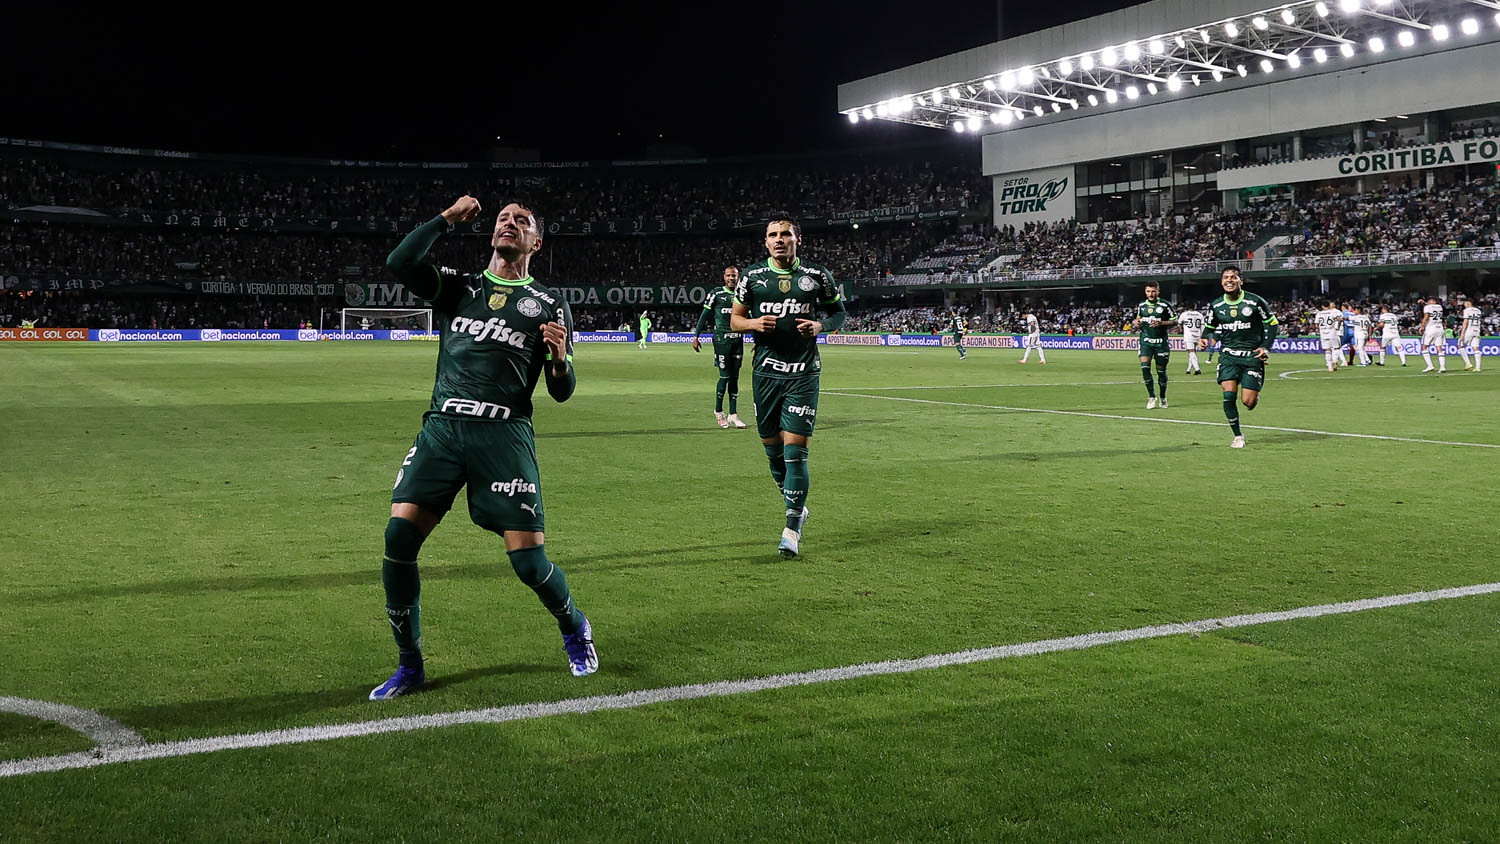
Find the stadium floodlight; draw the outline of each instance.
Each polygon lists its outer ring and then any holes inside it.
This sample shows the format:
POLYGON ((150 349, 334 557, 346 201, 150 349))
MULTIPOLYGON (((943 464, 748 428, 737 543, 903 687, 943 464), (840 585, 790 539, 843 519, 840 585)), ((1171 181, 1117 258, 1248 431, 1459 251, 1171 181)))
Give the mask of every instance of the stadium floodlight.
POLYGON ((1005 109, 992 116, 1001 126, 1009 126, 1014 120, 1014 116, 1009 109, 1005 109))
POLYGON ((1321 18, 1326 18, 1329 13, 1329 8, 1326 3, 1321 1, 1317 2, 1314 7, 1316 14, 1321 18))
POLYGON ((862 111, 862 115, 863 119, 868 120, 873 120, 875 115, 873 114, 871 109, 867 107, 862 111))
POLYGON ((1497 26, 1500 26, 1500 12, 1497 12, 1494 17, 1497 26))
POLYGON ((1098 99, 1096 95, 1091 93, 1087 96, 1087 100, 1090 106, 1097 106, 1099 103, 1098 99))
POLYGON ((1180 34, 1175 37, 1175 42, 1179 49, 1186 49, 1186 41, 1183 35, 1180 34))
POLYGON ((1028 66, 1020 69, 1017 74, 1018 83, 1023 86, 1028 86, 1034 83, 1035 79, 1035 74, 1034 69, 1028 66))
POLYGON ((996 90, 996 84, 995 79, 991 78, 984 81, 984 86, 986 90, 992 92, 996 90))
POLYGON ((1080 57, 1080 66, 1083 71, 1087 72, 1092 71, 1095 67, 1095 61, 1092 54, 1085 54, 1080 57))
POLYGON ((1351 14, 1358 11, 1360 6, 1359 0, 1340 0, 1339 5, 1340 11, 1351 14))
POLYGON ((889 115, 889 107, 884 103, 879 103, 876 108, 876 114, 880 117, 885 117, 889 115))
POLYGON ((1071 110, 1075 110, 1079 109, 1080 105, 1078 99, 1070 99, 1071 110))
POLYGON ((1247 76, 1248 72, 1246 66, 1243 64, 1238 64, 1235 69, 1238 76, 1243 78, 1247 76))
POLYGON ((1220 70, 1216 69, 1212 71, 1212 76, 1215 82, 1223 82, 1223 74, 1220 70))
POLYGON ((946 92, 949 99, 956 101, 960 99, 960 95, 956 87, 950 87, 946 92))
POLYGON ((1182 82, 1180 78, 1176 73, 1168 76, 1166 83, 1167 91, 1174 92, 1180 91, 1182 87, 1182 82))
POLYGON ((1039 117, 1043 116, 1044 113, 1041 105, 1035 105, 1032 110, 1035 115, 1039 117))
POLYGON ((1268 74, 1272 72, 1275 67, 1269 59, 1262 59, 1259 65, 1262 72, 1268 74))
POLYGON ((1018 111, 1014 113, 1014 118, 1017 123, 1022 122, 1026 115, 1026 112, 1022 111, 1018 111))
POLYGON ((1319 47, 1314 49, 1313 54, 1314 59, 1318 64, 1322 64, 1326 62, 1328 58, 1328 55, 1326 49, 1319 47))
POLYGON ((943 100, 943 93, 940 89, 932 91, 932 100, 935 105, 940 105, 943 100))
POLYGON ((1116 64, 1118 60, 1117 53, 1113 47, 1107 47, 1100 51, 1100 62, 1107 66, 1112 66, 1116 64))
POLYGON ((1431 31, 1434 40, 1441 42, 1447 40, 1450 34, 1448 26, 1442 23, 1434 24, 1431 31))
POLYGON ((1060 104, 1056 102, 1052 102, 1051 107, 1053 113, 1060 113, 1062 109, 1060 104))
POLYGON ((1479 24, 1477 19, 1472 17, 1467 17, 1461 23, 1460 28, 1463 34, 1472 36, 1478 33, 1479 29, 1479 24))
POLYGON ((851 124, 857 124, 860 118, 857 111, 852 111, 847 114, 848 119, 851 124))
POLYGON ((1252 23, 1255 28, 1259 30, 1264 30, 1268 29, 1269 24, 1267 20, 1264 16, 1257 16, 1253 18, 1252 23))
POLYGON ((979 131, 981 124, 980 119, 976 116, 970 116, 967 121, 967 128, 972 131, 979 131))
POLYGON ((1286 61, 1289 67, 1293 69, 1300 68, 1302 62, 1299 55, 1294 51, 1286 56, 1286 61))
POLYGON ((1154 95, 1158 93, 1158 88, 1154 82, 1148 82, 1147 87, 1147 91, 1150 95, 1154 95))
POLYGON ((1123 49, 1123 54, 1126 61, 1131 62, 1135 62, 1139 60, 1141 56, 1141 50, 1138 44, 1134 42, 1130 42, 1125 45, 1123 49))
POLYGON ((1202 42, 1206 44, 1211 43, 1211 38, 1209 32, 1206 30, 1200 30, 1199 35, 1202 42))
POLYGON ((1398 44, 1402 47, 1408 48, 1414 45, 1415 39, 1413 33, 1409 30, 1402 30, 1397 37, 1398 44))
POLYGON ((1283 22, 1288 25, 1292 25, 1295 21, 1295 14, 1289 9, 1282 9, 1280 16, 1283 22))
POLYGON ((1140 97, 1140 91, 1138 87, 1134 85, 1130 85, 1126 87, 1125 92, 1127 99, 1134 101, 1140 97))
POLYGON ((1165 44, 1160 38, 1150 39, 1147 45, 1148 52, 1153 55, 1159 56, 1165 54, 1165 44))
POLYGON ((1367 44, 1372 53, 1381 53, 1386 48, 1383 39, 1378 36, 1370 38, 1367 44))
POLYGON ((1199 74, 1193 74, 1191 77, 1192 82, 1195 87, 1201 85, 1201 79, 1199 74))
POLYGON ((924 107, 928 106, 928 102, 925 96, 917 96, 917 105, 924 107))
POLYGON ((1224 29, 1227 37, 1233 39, 1237 37, 1239 33, 1239 29, 1236 23, 1232 21, 1224 23, 1224 29))
POLYGON ((1060 76, 1065 77, 1069 75, 1073 72, 1074 68, 1073 62, 1070 59, 1064 58, 1057 65, 1058 72, 1060 76))
POLYGON ((963 133, 965 130, 965 125, 963 121, 955 121, 952 125, 955 132, 959 133, 963 133))
POLYGON ((1005 112, 1001 112, 992 112, 989 116, 990 122, 993 124, 1001 124, 1001 114, 1005 112))
POLYGON ((1355 49, 1352 43, 1345 42, 1339 47, 1341 55, 1347 58, 1352 57, 1355 53, 1355 49))
POLYGON ((1016 76, 1014 72, 1010 71, 1003 72, 999 79, 999 85, 1002 91, 1011 91, 1015 89, 1016 85, 1016 76))
POLYGON ((1118 103, 1118 95, 1116 91, 1112 89, 1108 89, 1105 93, 1105 97, 1106 103, 1112 105, 1118 103))

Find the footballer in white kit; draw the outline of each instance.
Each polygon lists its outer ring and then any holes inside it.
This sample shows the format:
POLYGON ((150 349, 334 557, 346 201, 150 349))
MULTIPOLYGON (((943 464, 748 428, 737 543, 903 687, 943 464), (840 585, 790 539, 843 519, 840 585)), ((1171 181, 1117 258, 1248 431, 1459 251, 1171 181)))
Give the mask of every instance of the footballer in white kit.
POLYGON ((1465 362, 1465 371, 1481 371, 1481 354, 1480 343, 1482 312, 1474 304, 1472 300, 1465 300, 1458 345, 1460 354, 1465 362), (1473 358, 1471 363, 1470 358, 1471 353, 1473 358))
POLYGON ((1386 353, 1389 348, 1394 347, 1400 358, 1402 366, 1407 366, 1406 357, 1399 329, 1399 319, 1396 314, 1391 312, 1389 305, 1382 305, 1378 321, 1381 333, 1379 358, 1376 365, 1384 366, 1386 353))
POLYGON ((1332 301, 1327 301, 1324 309, 1317 312, 1313 319, 1319 333, 1321 348, 1325 356, 1325 364, 1329 372, 1335 372, 1341 356, 1343 312, 1337 309, 1332 301))
POLYGON ((1347 318, 1352 325, 1353 333, 1353 349, 1359 362, 1359 366, 1370 366, 1370 358, 1365 348, 1369 338, 1371 323, 1370 317, 1362 311, 1361 306, 1355 305, 1352 310, 1352 315, 1347 318))
POLYGON ((1183 341, 1188 353, 1188 359, 1187 374, 1202 374, 1197 355, 1197 345, 1202 336, 1205 319, 1204 315, 1199 310, 1187 310, 1180 314, 1178 321, 1182 328, 1183 341))
POLYGON ((1041 364, 1046 364, 1045 355, 1041 345, 1041 330, 1038 318, 1033 313, 1026 313, 1025 318, 1027 333, 1024 343, 1023 358, 1018 362, 1027 363, 1033 349, 1037 352, 1041 364))
POLYGON ((1421 328, 1421 350, 1426 366, 1423 372, 1434 372, 1431 355, 1434 351, 1438 356, 1438 365, 1436 369, 1439 373, 1446 372, 1443 309, 1436 298, 1431 298, 1424 307, 1421 328))

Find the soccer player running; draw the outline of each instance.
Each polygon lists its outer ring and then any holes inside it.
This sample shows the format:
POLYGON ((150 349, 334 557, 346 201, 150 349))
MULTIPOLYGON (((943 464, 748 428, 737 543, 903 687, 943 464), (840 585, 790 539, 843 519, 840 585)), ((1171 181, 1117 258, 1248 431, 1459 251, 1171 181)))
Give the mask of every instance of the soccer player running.
POLYGON ((1045 355, 1041 341, 1041 330, 1038 318, 1032 313, 1026 313, 1025 317, 1027 336, 1024 341, 1024 347, 1023 358, 1018 362, 1024 364, 1028 362, 1031 353, 1034 349, 1038 353, 1039 363, 1046 365, 1045 355))
POLYGON ((1377 365, 1384 367, 1387 349, 1394 347, 1400 359, 1402 367, 1407 366, 1403 342, 1400 336, 1399 319, 1391 310, 1389 305, 1382 305, 1378 321, 1381 331, 1381 346, 1377 365))
POLYGON ((1342 361, 1341 350, 1341 336, 1343 321, 1343 312, 1335 308, 1333 300, 1329 300, 1323 309, 1315 314, 1314 320, 1319 332, 1321 348, 1325 356, 1326 370, 1331 373, 1335 372, 1342 361))
POLYGON ((647 343, 652 323, 648 312, 644 310, 638 318, 639 333, 638 342, 638 348, 645 349, 647 343))
POLYGON ((724 269, 722 277, 724 286, 710 295, 706 300, 695 327, 692 346, 695 353, 701 349, 700 335, 712 324, 713 334, 714 362, 719 374, 716 390, 714 417, 719 427, 742 429, 748 427, 737 415, 739 375, 743 359, 743 334, 731 331, 729 325, 733 307, 734 289, 739 277, 739 270, 732 265, 724 269), (723 407, 726 390, 729 397, 729 412, 727 418, 723 407))
POLYGON ((801 535, 809 513, 806 504, 809 490, 808 445, 813 432, 818 404, 821 363, 817 346, 818 333, 839 330, 847 318, 845 307, 831 273, 822 267, 800 261, 800 229, 790 213, 779 212, 769 217, 764 242, 770 259, 749 267, 738 279, 730 323, 731 330, 754 333, 755 345, 752 372, 752 387, 757 425, 773 478, 782 494, 786 520, 777 551, 786 559, 798 556, 801 535))
POLYGON ((1202 336, 1205 320, 1202 313, 1194 308, 1180 313, 1178 323, 1182 329, 1183 342, 1188 354, 1188 362, 1186 374, 1195 375, 1202 375, 1197 349, 1199 340, 1202 336))
POLYGON ((967 332, 967 326, 965 320, 956 310, 951 313, 951 328, 956 348, 957 348, 960 360, 966 359, 967 352, 964 343, 964 339, 967 332))
POLYGON ((1200 348, 1206 348, 1216 334, 1222 344, 1217 376, 1222 392, 1224 412, 1234 434, 1231 448, 1244 448, 1245 442, 1240 426, 1236 394, 1247 410, 1255 409, 1265 380, 1265 365, 1277 331, 1278 320, 1264 299, 1242 289, 1243 280, 1238 268, 1230 267, 1221 274, 1221 286, 1226 293, 1210 304, 1205 337, 1199 341, 1200 348))
POLYGON ((1419 328, 1421 339, 1420 350, 1426 366, 1422 373, 1434 372, 1432 353, 1438 354, 1438 366, 1436 370, 1439 374, 1446 373, 1444 323, 1444 315, 1443 308, 1437 298, 1430 298, 1423 309, 1423 317, 1419 328))
POLYGON ((1352 315, 1347 318, 1349 323, 1352 323, 1353 351, 1359 360, 1358 367, 1369 367, 1371 360, 1365 348, 1368 342, 1371 325, 1370 317, 1363 312, 1363 308, 1357 303, 1351 306, 1352 315))
POLYGON ((422 428, 396 475, 382 569, 387 611, 399 654, 397 672, 368 695, 371 700, 386 700, 418 689, 426 682, 421 644, 418 549, 451 507, 457 492, 467 484, 469 516, 474 523, 501 536, 513 570, 557 620, 572 674, 579 677, 596 671, 598 664, 589 621, 575 605, 563 571, 550 562, 544 549, 544 516, 531 419, 535 386, 543 374, 548 394, 559 403, 568 399, 575 389, 571 342, 572 316, 565 299, 531 278, 529 264, 542 242, 541 222, 526 204, 514 201, 500 210, 492 235, 492 257, 483 272, 465 273, 426 262, 427 253, 451 225, 474 221, 482 210, 477 199, 463 195, 451 208, 412 231, 387 258, 387 268, 415 295, 430 302, 441 322, 435 386, 422 428))
POLYGON ((1465 300, 1461 326, 1458 341, 1458 349, 1465 362, 1464 371, 1481 371, 1481 345, 1480 341, 1482 313, 1474 304, 1473 300, 1465 300), (1472 364, 1469 359, 1471 351, 1473 356, 1472 364))
POLYGON ((1145 287, 1145 300, 1136 307, 1135 314, 1139 330, 1139 359, 1142 375, 1149 398, 1146 409, 1167 408, 1167 390, 1170 349, 1169 330, 1178 324, 1176 312, 1171 305, 1159 298, 1160 286, 1155 282, 1148 282, 1145 287), (1159 387, 1152 384, 1151 362, 1155 359, 1159 387))

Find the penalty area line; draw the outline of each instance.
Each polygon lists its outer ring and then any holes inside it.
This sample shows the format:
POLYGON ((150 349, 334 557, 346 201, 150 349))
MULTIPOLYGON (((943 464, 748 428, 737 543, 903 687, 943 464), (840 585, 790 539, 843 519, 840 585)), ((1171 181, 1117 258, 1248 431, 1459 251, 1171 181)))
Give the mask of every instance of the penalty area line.
POLYGON ((1500 583, 1489 583, 1295 608, 1290 610, 1226 616, 1187 622, 1168 623, 1111 632, 1098 632, 1015 644, 740 680, 694 684, 548 702, 211 737, 127 747, 101 748, 77 753, 0 762, 0 778, 243 749, 289 745, 474 724, 496 724, 561 715, 630 709, 661 703, 745 694, 868 677, 911 673, 917 671, 1056 652, 1082 650, 1100 646, 1395 607, 1500 592, 1500 583))
MULTIPOLYGON (((1150 417, 1038 408, 1032 408, 876 395, 830 390, 824 390, 820 394, 838 396, 1013 412, 1045 414, 1091 418, 1202 426, 1225 427, 1227 423, 1159 417, 1150 417)), ((1288 427, 1242 424, 1243 429, 1306 434, 1335 437, 1476 448, 1500 449, 1500 444, 1449 441, 1347 432, 1338 432, 1288 427)))

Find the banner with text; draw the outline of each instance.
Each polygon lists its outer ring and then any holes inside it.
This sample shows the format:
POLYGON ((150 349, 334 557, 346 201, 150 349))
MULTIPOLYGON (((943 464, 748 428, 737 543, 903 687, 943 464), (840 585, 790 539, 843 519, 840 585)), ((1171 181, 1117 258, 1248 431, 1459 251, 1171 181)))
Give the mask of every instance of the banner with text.
POLYGON ((1031 222, 1054 222, 1076 219, 1076 201, 1073 166, 1062 166, 993 176, 994 222, 997 227, 1010 226, 1018 227, 1031 222))
MULTIPOLYGON (((712 292, 721 288, 720 284, 704 283, 700 284, 559 286, 551 287, 573 307, 634 307, 702 305, 712 292)), ((385 307, 406 308, 423 307, 422 301, 413 295, 400 283, 352 283, 345 284, 345 301, 351 307, 385 307)), ((837 283, 840 292, 848 302, 850 297, 844 283, 837 283)))
POLYGON ((0 327, 0 342, 19 341, 84 341, 89 339, 87 329, 74 328, 33 327, 13 328, 0 327))
POLYGON ((332 282, 311 283, 276 281, 260 282, 181 280, 163 281, 133 278, 98 279, 70 278, 25 278, 0 272, 0 290, 31 290, 43 292, 73 292, 107 290, 125 292, 134 287, 169 288, 185 292, 216 295, 309 297, 318 296, 334 296, 338 286, 332 282))
POLYGON ((1221 190, 1233 190, 1267 185, 1288 184, 1327 179, 1336 179, 1471 164, 1494 164, 1500 161, 1500 138, 1482 138, 1389 150, 1375 150, 1345 155, 1278 164, 1234 168, 1218 172, 1217 187, 1221 190))

